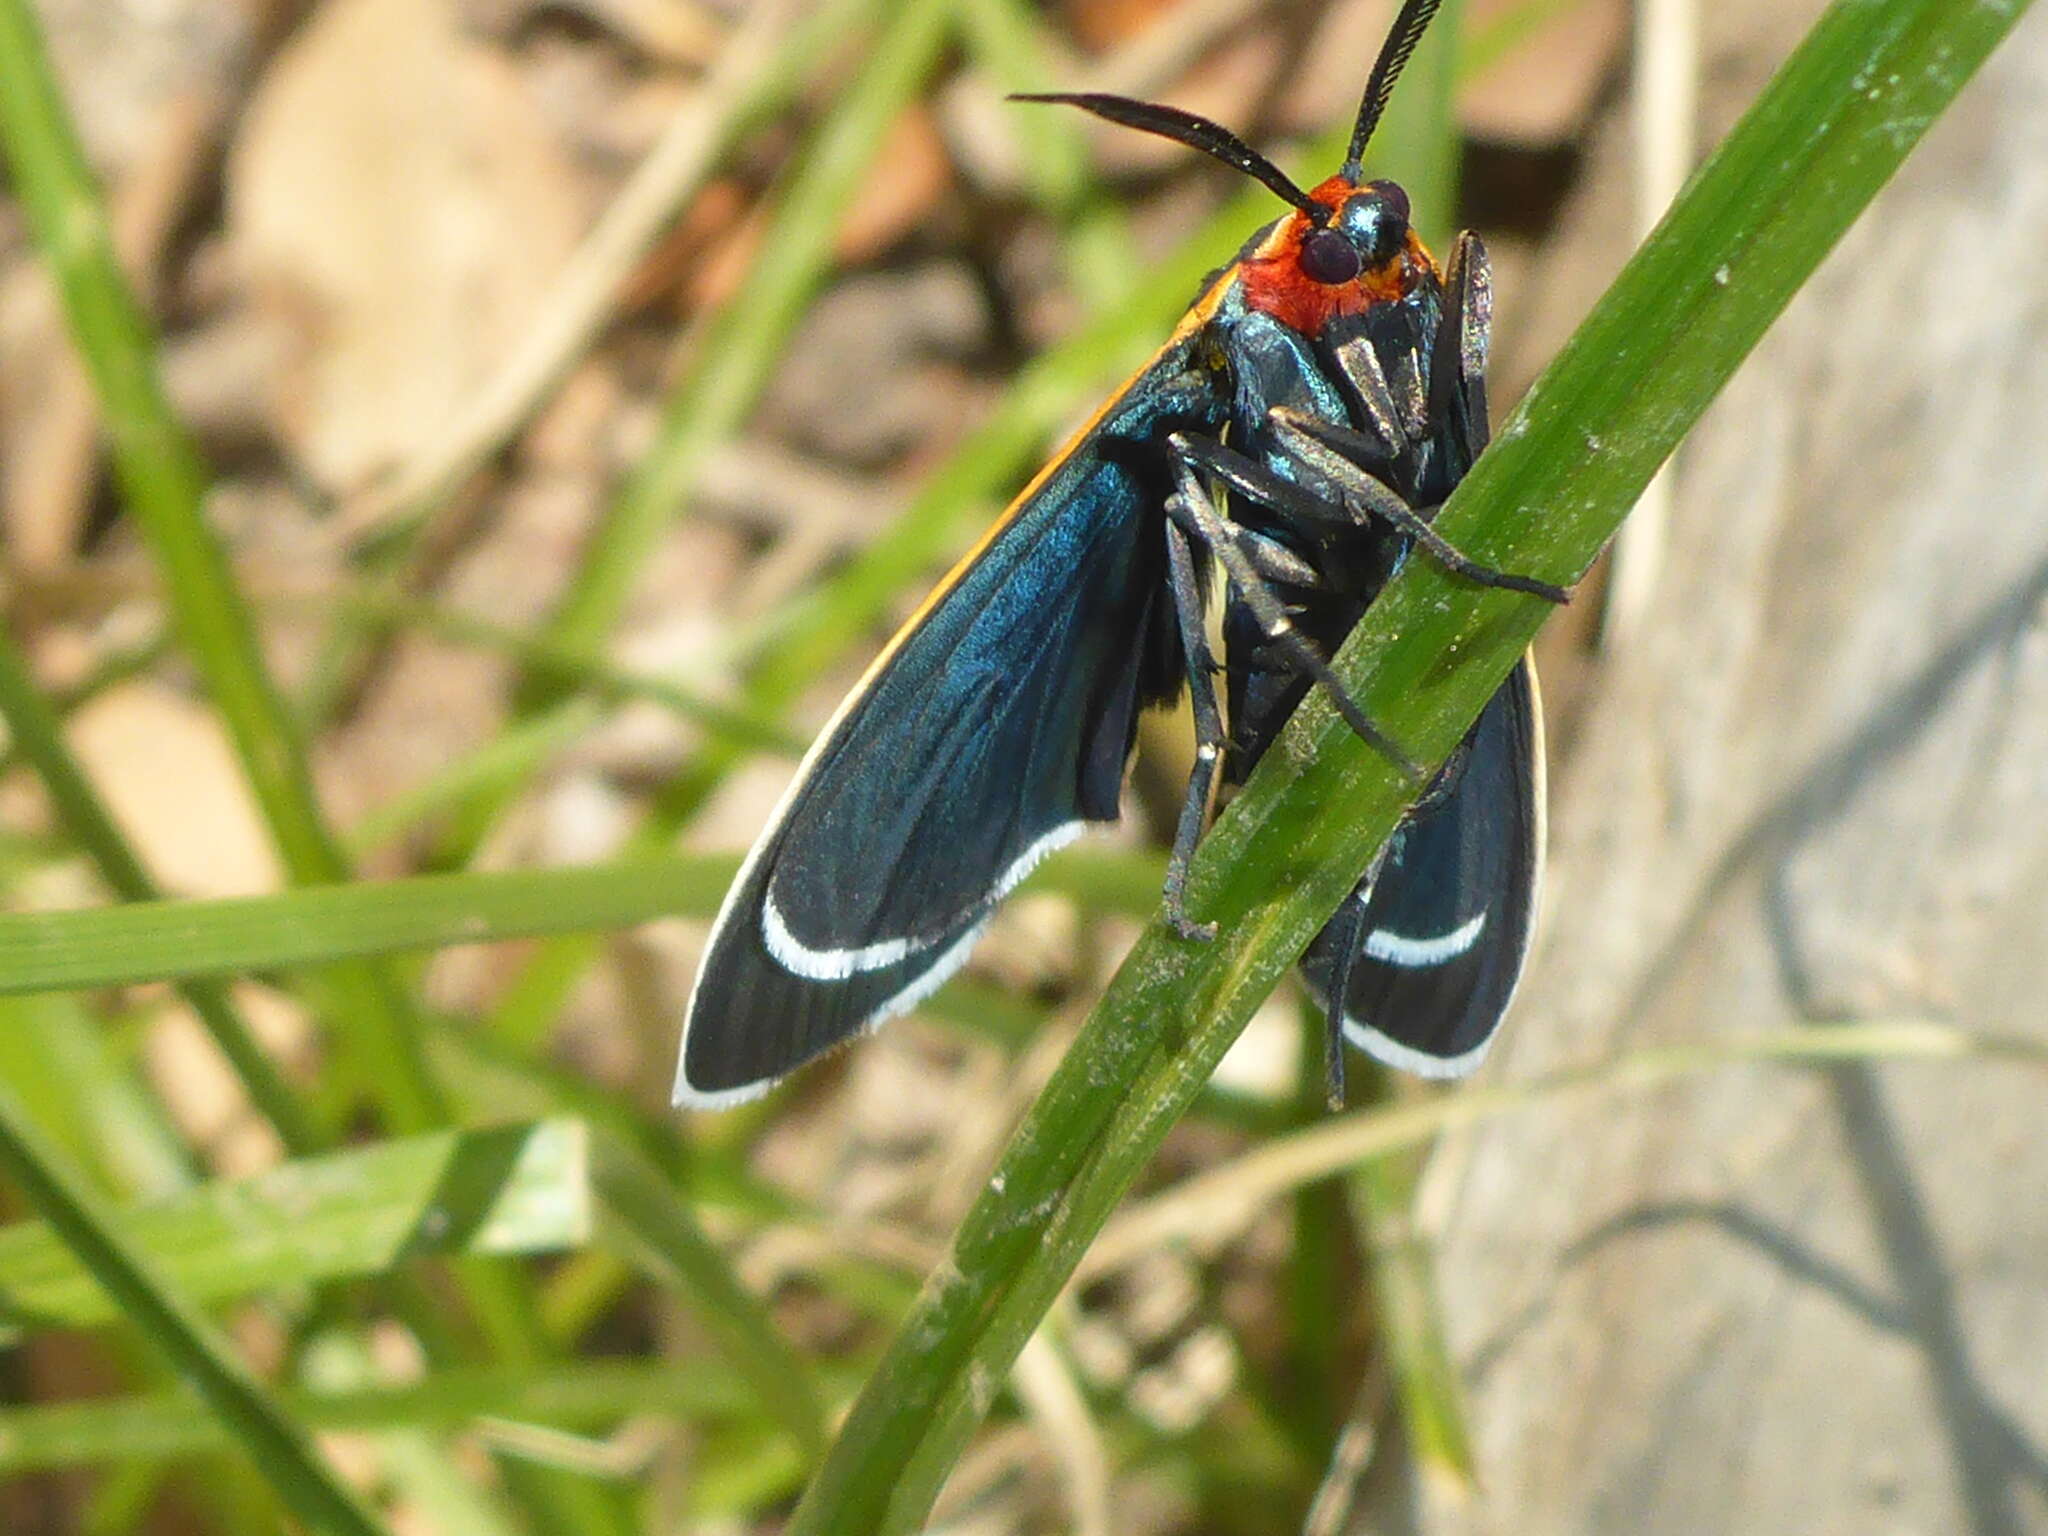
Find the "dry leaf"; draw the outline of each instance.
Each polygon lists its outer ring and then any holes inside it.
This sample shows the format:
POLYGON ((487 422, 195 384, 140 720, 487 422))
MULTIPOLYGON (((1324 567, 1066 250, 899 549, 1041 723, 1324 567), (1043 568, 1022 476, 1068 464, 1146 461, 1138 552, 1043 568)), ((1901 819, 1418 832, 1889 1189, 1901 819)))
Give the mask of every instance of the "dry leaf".
POLYGON ((951 167, 946 148, 930 112, 921 105, 899 114, 889 130, 862 192, 854 200, 837 233, 834 250, 841 261, 855 264, 879 254, 929 218, 951 183, 951 167))
POLYGON ((273 400, 276 425, 304 466, 329 488, 345 492, 421 449, 527 325, 582 226, 584 200, 570 166, 544 132, 515 72, 501 56, 461 32, 449 0, 338 0, 319 9, 274 67, 251 107, 228 167, 229 234, 259 302, 292 334, 297 358, 273 400))
POLYGON ((75 713, 68 733, 73 750, 147 868, 171 893, 210 898, 276 890, 281 880, 276 858, 236 759, 216 715, 189 697, 155 681, 138 680, 108 690, 75 713))

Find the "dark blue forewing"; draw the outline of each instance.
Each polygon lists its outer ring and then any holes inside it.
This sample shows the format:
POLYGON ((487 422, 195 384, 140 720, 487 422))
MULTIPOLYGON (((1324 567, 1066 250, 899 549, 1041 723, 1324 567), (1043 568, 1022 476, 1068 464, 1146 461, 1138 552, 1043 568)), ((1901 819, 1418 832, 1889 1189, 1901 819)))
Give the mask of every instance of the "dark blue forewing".
POLYGON ((687 1017, 675 1091, 677 1102, 705 1106, 747 1098, 804 1061, 919 1001, 956 969, 994 905, 1042 855, 1093 821, 1114 820, 1139 707, 1175 696, 1182 667, 1164 573, 1165 433, 1217 430, 1224 411, 1207 374, 1191 369, 1188 327, 1048 470, 907 625, 827 728, 737 879, 715 924, 687 1017))
POLYGON ((1541 858, 1543 793, 1540 706, 1530 662, 1525 657, 1487 706, 1465 742, 1462 769, 1443 798, 1419 811, 1396 833, 1378 872, 1361 885, 1306 952, 1301 968, 1319 1000, 1331 1007, 1330 990, 1344 948, 1352 951, 1341 1025, 1349 1042, 1389 1065, 1427 1077, 1460 1077, 1477 1067, 1503 1018, 1519 979, 1533 927, 1541 858))

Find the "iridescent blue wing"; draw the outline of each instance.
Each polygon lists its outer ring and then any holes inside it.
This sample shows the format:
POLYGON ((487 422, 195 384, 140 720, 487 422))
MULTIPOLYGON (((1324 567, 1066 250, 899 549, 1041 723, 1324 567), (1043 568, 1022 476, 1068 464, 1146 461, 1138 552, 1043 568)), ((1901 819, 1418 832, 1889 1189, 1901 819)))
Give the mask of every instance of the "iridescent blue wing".
POLYGON ((1087 822, 1114 820, 1139 708, 1177 695, 1182 662, 1164 571, 1165 434, 1174 430, 1216 431, 1225 411, 1209 375, 1189 363, 1199 309, 1170 345, 1056 458, 894 639, 823 732, 728 895, 713 930, 686 1019, 675 1093, 678 1103, 706 1107, 750 1097, 814 1055, 915 1005, 956 970, 997 902, 1050 850, 1077 835, 1087 822))
POLYGON ((1395 835, 1376 875, 1362 884, 1307 951, 1301 968, 1325 1007, 1343 956, 1350 956, 1340 1027, 1350 1043, 1391 1066, 1426 1077, 1457 1077, 1477 1068, 1508 1009, 1525 961, 1534 922, 1542 852, 1543 786, 1540 706, 1531 665, 1525 658, 1489 703, 1463 747, 1463 764, 1445 795, 1414 814, 1395 835))

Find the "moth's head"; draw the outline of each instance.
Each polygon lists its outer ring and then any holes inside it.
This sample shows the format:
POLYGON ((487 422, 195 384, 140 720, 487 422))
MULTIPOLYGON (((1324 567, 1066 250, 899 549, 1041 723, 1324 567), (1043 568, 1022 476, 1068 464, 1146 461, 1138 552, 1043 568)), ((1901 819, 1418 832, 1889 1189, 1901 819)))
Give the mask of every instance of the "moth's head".
POLYGON ((1305 336, 1318 337, 1334 318, 1358 314, 1378 305, 1405 301, 1436 274, 1433 261, 1412 228, 1408 198, 1402 188, 1390 181, 1364 181, 1340 172, 1304 195, 1304 206, 1276 223, 1261 242, 1242 257, 1237 269, 1246 308, 1272 316, 1305 336))
POLYGON ((1351 283, 1364 276, 1384 273, 1407 253, 1411 232, 1409 198, 1399 185, 1388 180, 1355 184, 1338 176, 1309 194, 1324 217, 1302 214, 1308 226, 1301 234, 1296 257, 1301 275, 1316 283, 1331 287, 1351 283))
MULTIPOLYGON (((1409 200, 1393 181, 1361 181, 1361 159, 1399 78, 1442 0, 1404 0, 1367 80, 1342 171, 1311 191, 1304 191, 1271 162, 1222 126, 1180 109, 1098 93, 1032 94, 1012 99, 1074 105, 1113 122, 1169 138, 1217 158, 1263 183, 1297 210, 1278 227, 1278 251, 1285 252, 1286 270, 1266 273, 1267 286, 1308 284, 1333 292, 1292 305, 1306 313, 1344 302, 1353 285, 1372 290, 1374 299, 1402 294, 1411 254, 1428 263, 1411 233, 1409 200)), ((1277 254, 1272 244, 1261 256, 1277 254)))

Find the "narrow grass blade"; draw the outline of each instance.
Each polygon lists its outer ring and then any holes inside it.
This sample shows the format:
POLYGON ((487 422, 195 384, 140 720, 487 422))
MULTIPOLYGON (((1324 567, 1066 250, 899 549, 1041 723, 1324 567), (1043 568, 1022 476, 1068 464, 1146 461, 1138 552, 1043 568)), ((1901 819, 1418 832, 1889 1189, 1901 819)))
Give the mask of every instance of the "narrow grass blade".
MULTIPOLYGON (((205 520, 208 474, 194 445, 171 411, 158 367, 156 337, 116 261, 105 210, 51 73, 37 22, 24 0, 0 0, 0 139, 32 231, 57 284, 74 340, 97 392, 123 497, 162 578, 178 633, 206 681, 288 872, 298 884, 345 879, 348 870, 318 808, 304 744, 264 665, 255 628, 222 548, 205 520)), ((401 1130, 425 1129, 446 1121, 445 1105, 424 1071, 417 1016, 390 978, 368 967, 349 967, 327 978, 329 1012, 349 1022, 345 1044, 364 1064, 388 1118, 401 1130)))
POLYGON ((443 819, 464 820, 474 816, 479 808, 497 805, 535 779, 549 763, 586 736, 603 719, 604 709, 595 699, 578 696, 512 723, 479 746, 410 784, 396 797, 371 809, 347 832, 351 848, 361 855, 443 819))
POLYGON ((1379 1349, 1386 1355, 1406 1431, 1408 1452, 1419 1470, 1448 1489, 1464 1495, 1476 1488, 1476 1474, 1460 1375, 1444 1329, 1431 1246, 1413 1222, 1418 1167, 1414 1156, 1404 1160, 1375 1159, 1356 1169, 1348 1190, 1357 1223, 1367 1239, 1379 1349))
POLYGON ((499 940, 535 934, 616 928, 668 913, 713 914, 737 863, 732 857, 716 856, 614 863, 573 869, 424 877, 402 881, 307 887, 275 896, 150 903, 69 912, 0 915, 0 994, 128 984, 140 981, 292 967, 342 958, 499 940))
MULTIPOLYGON (((58 715, 36 687, 24 659, 4 631, 0 629, 0 715, 5 717, 13 744, 35 770, 65 826, 115 895, 127 902, 153 901, 162 895, 65 744, 58 715)), ((292 1152, 310 1151, 316 1141, 303 1111, 221 985, 194 980, 181 985, 182 994, 231 1065, 253 1103, 292 1152)))
POLYGON ((548 626, 548 642, 574 651, 600 645, 620 615, 651 550, 689 495, 692 480, 708 449, 737 429, 768 379, 785 342, 824 274, 840 215, 859 188, 893 120, 919 89, 942 44, 953 0, 904 0, 894 8, 859 73, 810 147, 804 165, 782 198, 746 282, 709 328, 687 374, 673 392, 655 444, 608 510, 567 595, 548 626))
MULTIPOLYGON (((100 656, 85 676, 67 686, 46 693, 45 697, 52 712, 60 719, 68 719, 73 713, 119 684, 146 672, 160 661, 168 650, 168 638, 159 631, 139 641, 113 649, 100 656)), ((26 761, 18 743, 10 739, 0 750, 0 779, 5 777, 26 761)))
POLYGON ((325 1536, 375 1536, 383 1527, 318 1454, 304 1428, 286 1414, 191 1305, 163 1282, 125 1233, 119 1220, 70 1172, 28 1120, 10 1088, 0 1084, 0 1165, 117 1310, 143 1334, 196 1390, 262 1472, 283 1504, 312 1532, 325 1536))
POLYGON ((520 662, 531 673, 607 703, 641 699, 660 704, 714 736, 757 751, 798 757, 807 743, 776 722, 731 709, 670 678, 621 666, 596 650, 572 650, 529 631, 500 624, 463 609, 378 589, 357 589, 322 596, 279 600, 278 607, 331 609, 348 622, 379 631, 411 628, 456 645, 495 652, 520 662))
MULTIPOLYGON (((425 1428, 454 1429, 486 1417, 570 1427, 598 1427, 640 1414, 665 1414, 690 1422, 742 1416, 754 1410, 755 1398, 743 1381, 709 1361, 585 1360, 534 1368, 459 1368, 433 1373, 417 1383, 333 1391, 297 1389, 279 1392, 279 1400, 292 1416, 316 1432, 425 1428)), ((232 1449, 230 1433, 220 1421, 194 1413, 188 1396, 166 1393, 0 1411, 0 1478, 76 1466, 193 1456, 232 1449)))
MULTIPOLYGON (((1205 844, 1190 889, 1192 911, 1222 926, 1215 944, 1191 946, 1156 924, 1145 933, 1033 1110, 854 1409, 790 1526, 795 1536, 909 1531, 919 1526, 990 1396, 1110 1212, 1241 1029, 1391 833, 1411 792, 1390 765, 1371 756, 1317 696, 1304 705, 1205 844)), ((1961 0, 1837 1, 1718 150, 1464 481, 1438 523, 1449 539, 1495 566, 1568 579, 1588 566, 1648 479, 1814 267, 2026 7, 1961 0)), ((1439 762, 1486 703, 1542 621, 1537 601, 1469 590, 1420 561, 1396 577, 1339 654, 1337 670, 1367 711, 1423 762, 1439 762)))
POLYGON ((36 997, 0 999, 0 1077, 30 1109, 37 1123, 97 1191, 118 1198, 156 1198, 187 1187, 206 1176, 201 1160, 179 1135, 85 998, 47 993, 36 997))
MULTIPOLYGON (((526 1528, 511 1511, 503 1488, 473 1476, 449 1450, 443 1435, 434 1429, 401 1425, 367 1436, 365 1442, 375 1459, 389 1502, 436 1536, 520 1536, 526 1528)), ((363 1334, 335 1329, 315 1337, 300 1355, 298 1377, 319 1392, 329 1393, 372 1388, 378 1382, 372 1349, 363 1334)))
MULTIPOLYGON (((738 865, 736 855, 693 855, 627 860, 573 868, 428 876, 385 882, 306 887, 272 896, 139 903, 72 911, 0 914, 0 996, 283 969, 337 960, 535 936, 610 930, 665 916, 713 916, 738 865)), ((1067 894, 1089 907, 1146 916, 1158 905, 1158 859, 1098 850, 1063 853, 1037 872, 1029 889, 1067 894)))
MULTIPOLYGON (((581 1245, 589 1235, 592 1212, 585 1132, 578 1121, 556 1120, 475 1131, 433 1133, 286 1164, 245 1181, 211 1183, 121 1214, 122 1237, 166 1284, 202 1304, 341 1278, 380 1274, 412 1259, 447 1253, 498 1254, 548 1252, 581 1245)), ((112 1300, 54 1227, 31 1223, 0 1229, 0 1327, 15 1332, 33 1328, 98 1326, 117 1317, 112 1300)))
POLYGON ((668 1182, 643 1158, 622 1146, 606 1145, 600 1151, 595 1179, 608 1224, 630 1254, 664 1283, 682 1291, 694 1301, 696 1314, 729 1363, 750 1385, 809 1462, 815 1462, 825 1443, 823 1410, 810 1370, 787 1344, 757 1300, 741 1284, 722 1255, 668 1182))

